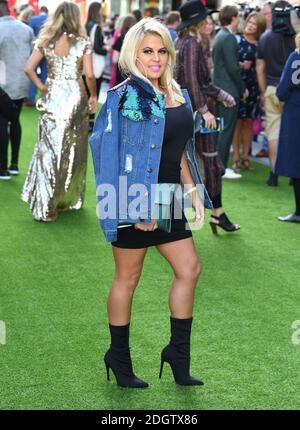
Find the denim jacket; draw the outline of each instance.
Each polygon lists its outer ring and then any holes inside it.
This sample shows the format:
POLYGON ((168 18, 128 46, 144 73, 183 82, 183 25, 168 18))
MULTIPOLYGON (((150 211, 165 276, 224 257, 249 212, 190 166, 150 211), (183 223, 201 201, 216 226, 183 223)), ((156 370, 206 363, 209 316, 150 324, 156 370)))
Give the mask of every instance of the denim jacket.
MULTIPOLYGON (((109 90, 107 98, 96 120, 90 143, 93 157, 98 203, 101 207, 100 223, 105 235, 106 240, 110 242, 117 240, 117 228, 120 220, 125 221, 151 223, 151 189, 153 184, 157 184, 164 133, 165 119, 165 103, 164 96, 156 92, 152 86, 136 76, 132 76, 121 84, 109 90), (136 197, 127 191, 136 184, 142 184, 144 192, 139 197, 139 216, 135 217, 130 214, 127 209, 136 197), (115 207, 110 209, 107 216, 103 216, 104 207, 108 207, 113 202, 115 207), (121 178, 125 187, 121 192, 120 185, 121 178)), ((195 155, 194 130, 185 145, 185 150, 191 174, 196 184, 203 185, 195 155)), ((204 187, 204 203, 206 208, 213 208, 207 192, 204 187)), ((187 90, 183 90, 183 95, 192 112, 192 107, 187 90)))

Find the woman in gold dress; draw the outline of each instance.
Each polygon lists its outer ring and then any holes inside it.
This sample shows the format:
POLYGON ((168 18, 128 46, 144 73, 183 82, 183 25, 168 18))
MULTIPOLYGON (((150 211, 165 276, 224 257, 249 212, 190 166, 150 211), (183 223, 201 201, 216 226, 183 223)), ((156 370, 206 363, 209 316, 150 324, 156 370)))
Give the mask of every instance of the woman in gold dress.
POLYGON ((32 81, 41 91, 41 97, 37 103, 37 108, 41 113, 39 124, 39 135, 22 193, 22 199, 29 204, 35 220, 40 221, 54 221, 59 211, 78 209, 82 207, 84 197, 88 142, 88 109, 94 113, 97 107, 96 86, 92 64, 92 49, 80 21, 80 11, 77 5, 69 2, 63 2, 57 9, 53 16, 47 20, 36 43, 32 54, 25 68, 25 72, 32 81), (45 57, 48 65, 48 77, 44 86, 35 73, 36 65, 45 57), (82 78, 83 68, 91 96, 88 100, 82 78))

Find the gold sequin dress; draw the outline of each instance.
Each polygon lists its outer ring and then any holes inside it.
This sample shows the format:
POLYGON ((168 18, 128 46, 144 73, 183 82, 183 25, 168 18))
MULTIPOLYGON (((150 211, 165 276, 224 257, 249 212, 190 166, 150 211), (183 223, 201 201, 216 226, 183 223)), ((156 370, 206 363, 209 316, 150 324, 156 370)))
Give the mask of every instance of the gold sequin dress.
POLYGON ((40 47, 37 40, 35 47, 45 56, 48 67, 48 77, 46 83, 48 92, 37 101, 37 108, 41 113, 39 123, 38 138, 23 189, 22 199, 28 203, 35 219, 43 221, 55 219, 59 211, 66 210, 81 209, 84 198, 88 143, 88 99, 82 78, 83 66, 83 55, 92 52, 90 42, 83 38, 74 38, 68 55, 61 57, 54 54, 54 45, 50 45, 46 48, 40 47))

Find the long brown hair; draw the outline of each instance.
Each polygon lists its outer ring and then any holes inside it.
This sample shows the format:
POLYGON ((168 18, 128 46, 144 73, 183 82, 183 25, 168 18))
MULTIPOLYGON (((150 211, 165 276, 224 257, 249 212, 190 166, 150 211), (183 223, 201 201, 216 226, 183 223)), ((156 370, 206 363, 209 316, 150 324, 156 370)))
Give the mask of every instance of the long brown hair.
POLYGON ((120 30, 120 35, 123 37, 125 37, 126 34, 133 25, 136 24, 136 20, 134 16, 130 15, 128 15, 123 19, 122 24, 120 30))
POLYGON ((101 9, 101 3, 97 2, 94 2, 90 4, 88 11, 87 22, 92 21, 101 25, 101 17, 100 13, 101 9))

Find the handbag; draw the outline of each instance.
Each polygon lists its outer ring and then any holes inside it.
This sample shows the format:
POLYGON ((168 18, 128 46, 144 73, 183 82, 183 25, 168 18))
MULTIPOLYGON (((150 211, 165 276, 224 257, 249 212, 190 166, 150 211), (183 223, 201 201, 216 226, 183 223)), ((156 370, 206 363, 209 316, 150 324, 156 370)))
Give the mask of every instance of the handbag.
POLYGON ((200 134, 221 133, 224 131, 224 118, 222 117, 217 117, 215 118, 217 126, 217 128, 216 129, 210 128, 205 127, 205 122, 204 118, 200 115, 198 111, 194 111, 194 122, 195 132, 199 132, 200 134))
POLYGON ((154 207, 153 216, 157 221, 157 225, 158 229, 167 232, 171 232, 172 222, 172 217, 174 194, 175 184, 164 183, 162 184, 157 184, 155 197, 154 202, 154 207))
MULTIPOLYGON (((98 79, 102 76, 106 64, 105 60, 105 56, 97 54, 94 51, 92 54, 93 67, 95 78, 98 79)), ((95 24, 92 29, 90 35, 91 42, 94 49, 95 41, 95 37, 98 24, 95 24)))
POLYGON ((258 116, 257 118, 253 120, 252 127, 252 132, 254 136, 260 135, 258 134, 262 131, 263 131, 262 121, 261 116, 258 116))
MULTIPOLYGON (((172 222, 172 218, 173 204, 174 196, 175 184, 164 183, 160 184, 157 184, 156 189, 154 200, 153 211, 153 217, 157 222, 157 228, 162 231, 167 232, 171 232, 172 222)), ((133 225, 135 224, 127 221, 120 221, 117 226, 126 226, 133 225)))
POLYGON ((18 109, 14 102, 13 101, 5 91, 0 87, 0 114, 9 121, 12 121, 16 119, 18 114, 18 109))

